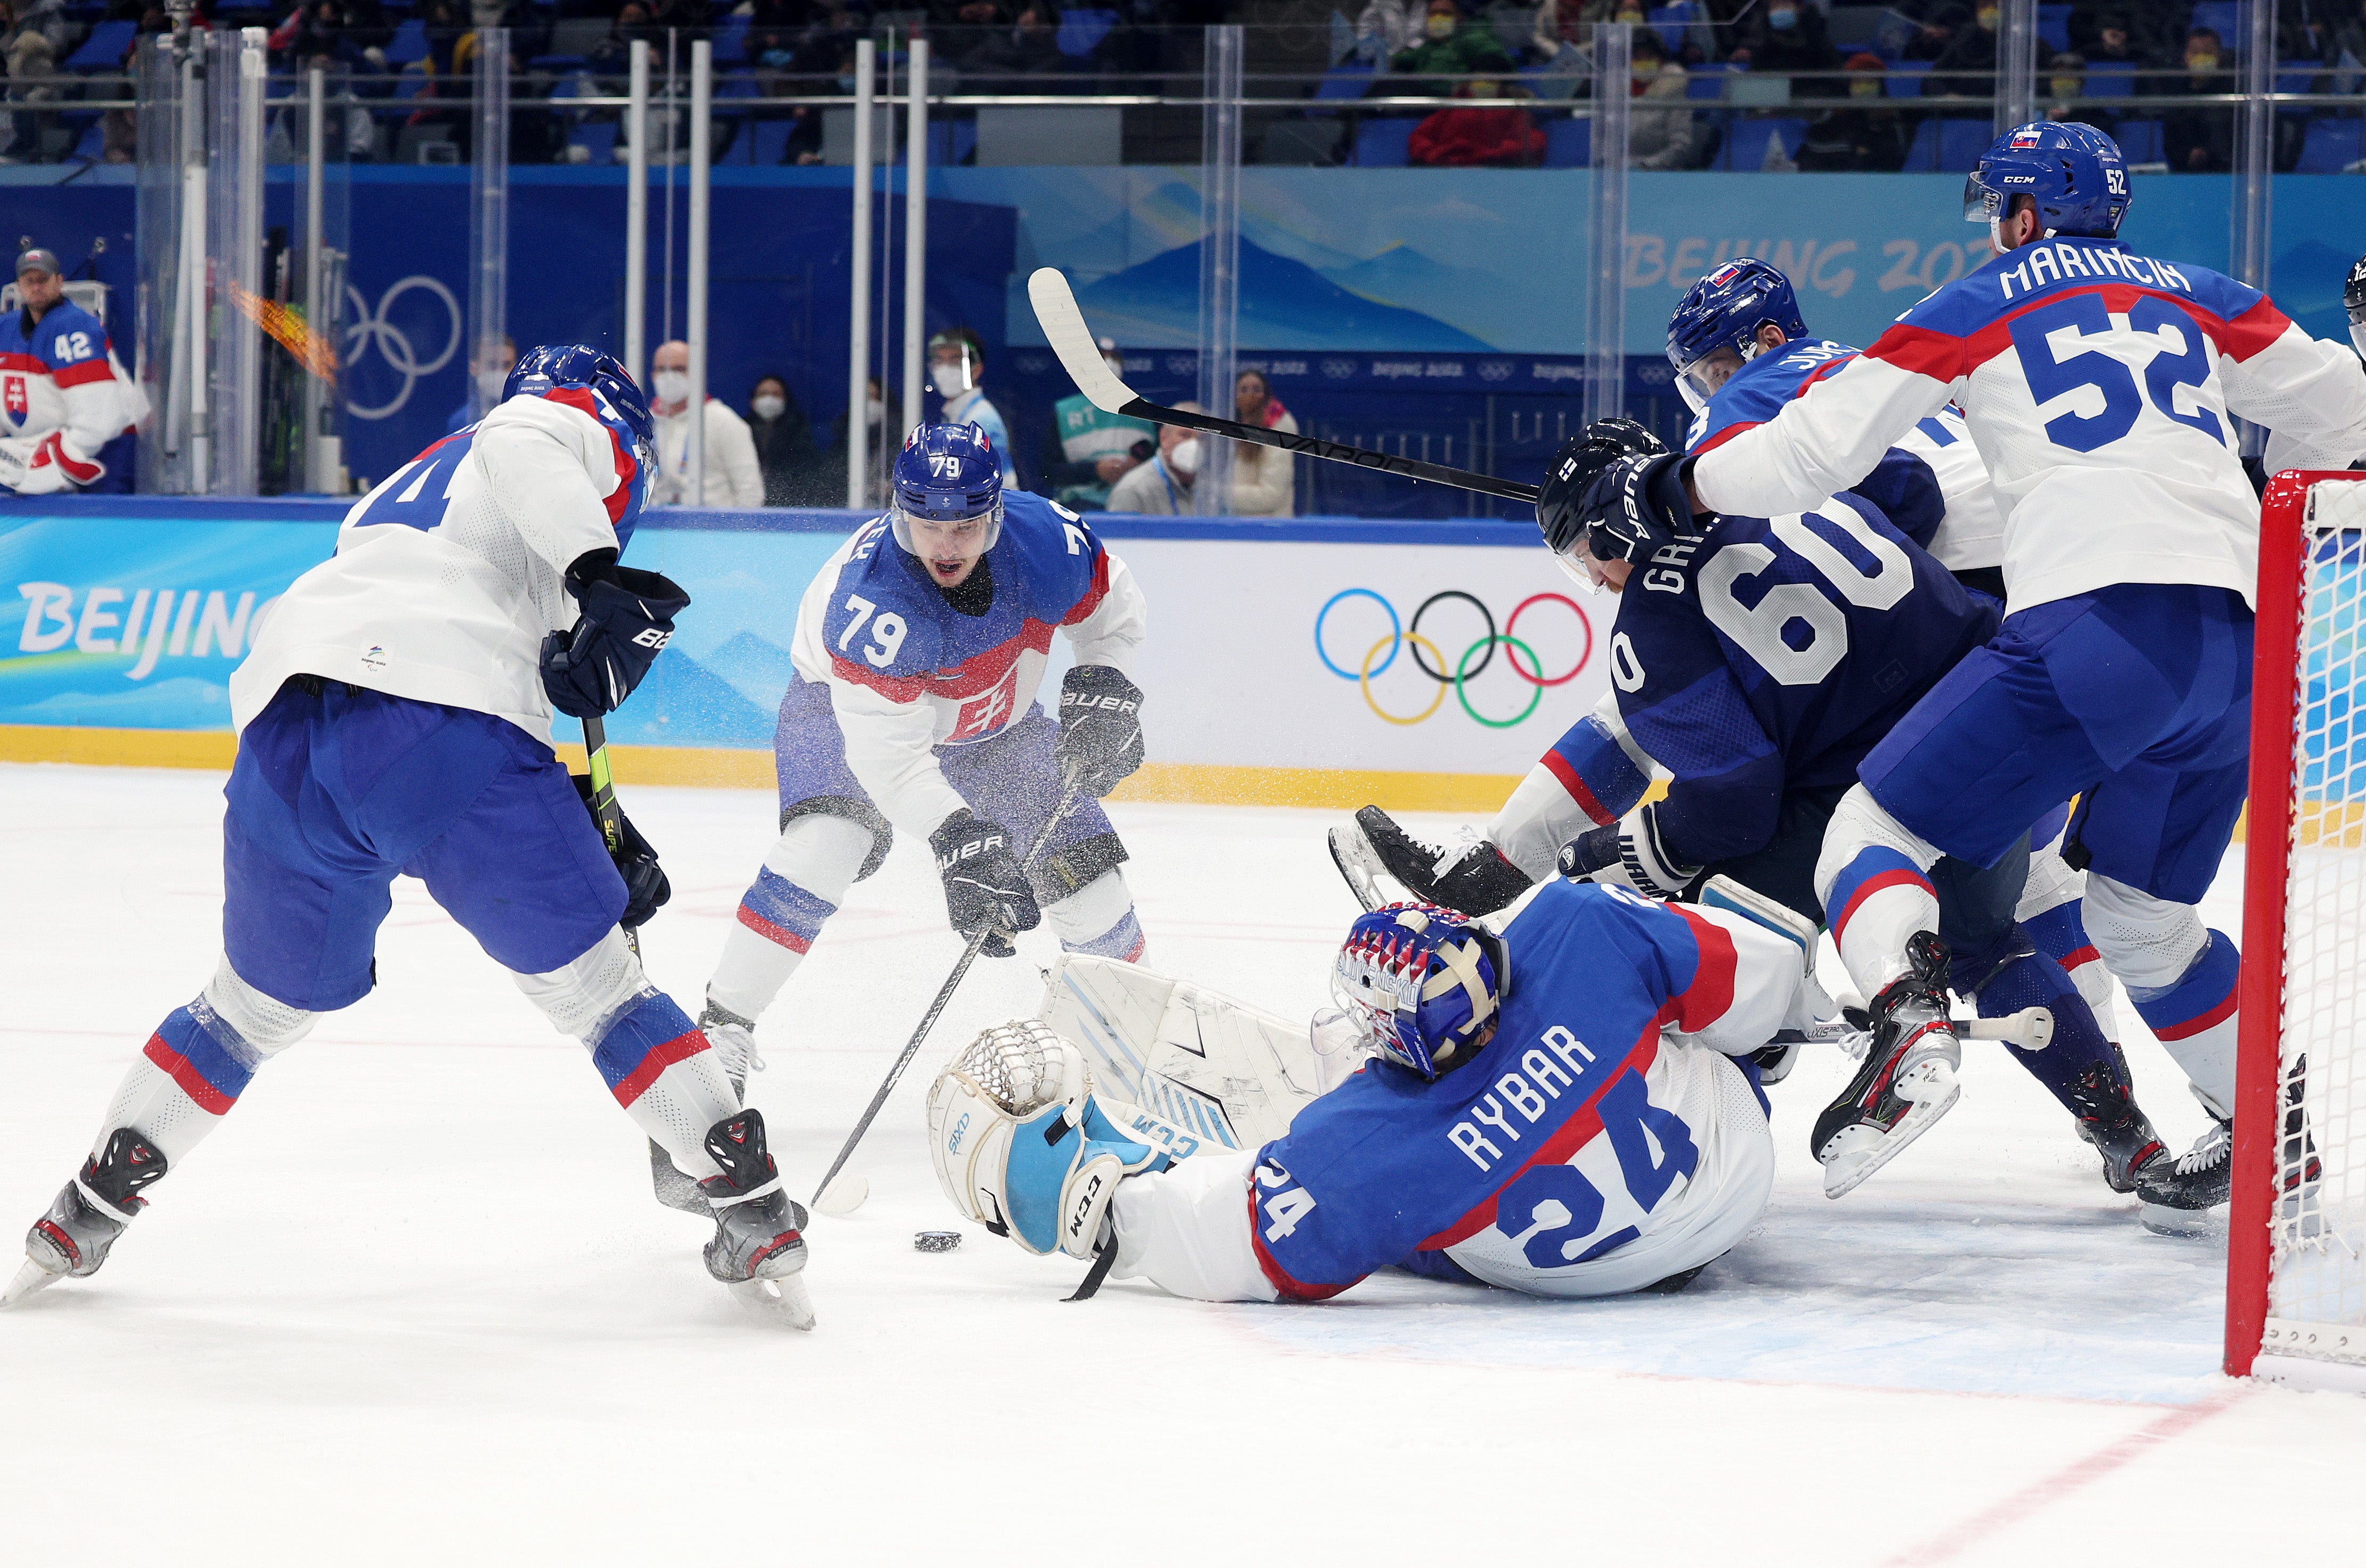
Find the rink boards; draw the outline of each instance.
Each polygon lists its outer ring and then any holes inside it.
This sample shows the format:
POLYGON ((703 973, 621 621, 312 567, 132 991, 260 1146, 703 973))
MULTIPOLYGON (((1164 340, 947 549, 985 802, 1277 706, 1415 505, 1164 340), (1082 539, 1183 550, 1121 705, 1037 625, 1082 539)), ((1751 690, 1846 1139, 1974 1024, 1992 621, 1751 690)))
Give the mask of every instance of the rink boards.
MULTIPOLYGON (((1538 551, 1532 525, 1499 520, 1182 519, 1102 516, 1092 521, 1144 587, 1152 629, 1134 674, 1144 691, 1149 763, 1127 789, 1136 798, 1489 810, 1538 755, 1607 692, 1612 599, 1583 594, 1538 551)), ((21 502, 0 518, 0 758, 222 767, 231 756, 227 681, 290 581, 332 551, 341 502, 132 497, 21 502)), ((693 596, 670 650, 609 727, 625 780, 764 787, 772 783, 770 750, 799 593, 860 516, 837 511, 654 513, 634 539, 632 562, 675 577, 693 596)), ((1055 641, 1049 690, 1066 660, 1055 641)))

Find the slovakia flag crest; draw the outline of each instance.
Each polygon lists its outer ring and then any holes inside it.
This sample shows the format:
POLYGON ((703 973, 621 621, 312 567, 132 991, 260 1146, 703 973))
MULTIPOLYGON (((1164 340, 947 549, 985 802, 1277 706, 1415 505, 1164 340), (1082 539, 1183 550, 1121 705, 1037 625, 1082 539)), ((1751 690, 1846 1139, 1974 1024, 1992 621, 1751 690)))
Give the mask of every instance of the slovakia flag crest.
POLYGON ((29 412, 28 385, 25 378, 20 375, 10 375, 5 378, 5 403, 6 414, 12 423, 21 425, 25 423, 29 412))

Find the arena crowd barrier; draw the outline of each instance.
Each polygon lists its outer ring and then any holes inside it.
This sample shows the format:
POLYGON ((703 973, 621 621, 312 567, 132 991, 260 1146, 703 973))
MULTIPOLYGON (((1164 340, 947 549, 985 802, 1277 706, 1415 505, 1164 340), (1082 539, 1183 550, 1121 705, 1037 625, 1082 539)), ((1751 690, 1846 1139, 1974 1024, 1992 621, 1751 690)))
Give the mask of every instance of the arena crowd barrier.
MULTIPOLYGON (((1550 563, 1527 521, 1170 518, 1093 514, 1088 521, 1144 586, 1152 626, 1134 674, 1144 692, 1148 762, 1121 794, 1134 799, 1490 812, 1529 765, 1608 690, 1613 598, 1588 598, 1550 563)), ((13 502, 0 518, 0 759, 227 769, 233 755, 227 681, 290 581, 332 552, 345 501, 115 496, 13 502)), ((789 680, 796 602, 828 556, 864 518, 853 511, 670 511, 647 513, 627 559, 677 579, 694 599, 664 658, 609 728, 622 782, 770 788, 774 715, 789 680)), ((1054 636, 1045 691, 1055 695, 1066 645, 1054 636)))

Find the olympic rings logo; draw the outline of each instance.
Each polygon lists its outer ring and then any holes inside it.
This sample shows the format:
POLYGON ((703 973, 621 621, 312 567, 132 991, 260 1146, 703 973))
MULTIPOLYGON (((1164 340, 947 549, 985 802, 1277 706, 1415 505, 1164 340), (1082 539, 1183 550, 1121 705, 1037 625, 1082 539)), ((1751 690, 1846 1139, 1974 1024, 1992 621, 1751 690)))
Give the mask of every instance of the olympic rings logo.
POLYGON ((389 369, 403 378, 401 389, 389 402, 375 407, 365 407, 349 400, 347 410, 357 418, 371 420, 386 418, 405 407, 418 379, 441 370, 457 354, 465 332, 463 310, 450 288, 434 276, 416 275, 402 278, 387 289, 374 313, 357 288, 346 287, 354 319, 344 334, 346 367, 357 368, 374 346, 389 369), (439 299, 449 321, 447 341, 439 353, 422 362, 406 333, 388 320, 396 300, 408 292, 425 289, 439 299))
POLYGON ((1512 728, 1527 719, 1542 702, 1546 690, 1570 682, 1589 664, 1595 641, 1589 618, 1575 601, 1559 592, 1537 592, 1519 602, 1499 629, 1490 608, 1474 594, 1456 590, 1440 591, 1425 599, 1406 624, 1388 599, 1373 590, 1354 587, 1333 594, 1316 614, 1313 630, 1318 659, 1334 676, 1357 683, 1367 705, 1380 718, 1395 726, 1419 725, 1438 712, 1450 690, 1470 718, 1489 728, 1512 728), (1583 649, 1567 671, 1549 676, 1536 649, 1515 634, 1523 615, 1543 603, 1561 605, 1575 616, 1583 637, 1583 649), (1324 643, 1325 626, 1334 609, 1346 600, 1369 599, 1388 615, 1390 631, 1369 647, 1352 670, 1335 660, 1324 643), (1472 704, 1467 686, 1491 666, 1500 648, 1511 672, 1532 689, 1527 705, 1510 718, 1489 717, 1472 704), (1391 668, 1402 654, 1438 686, 1427 706, 1409 716, 1390 712, 1373 696, 1372 681, 1391 668), (1476 610, 1487 628, 1453 660, 1421 628, 1425 616, 1445 601, 1459 601, 1476 610))

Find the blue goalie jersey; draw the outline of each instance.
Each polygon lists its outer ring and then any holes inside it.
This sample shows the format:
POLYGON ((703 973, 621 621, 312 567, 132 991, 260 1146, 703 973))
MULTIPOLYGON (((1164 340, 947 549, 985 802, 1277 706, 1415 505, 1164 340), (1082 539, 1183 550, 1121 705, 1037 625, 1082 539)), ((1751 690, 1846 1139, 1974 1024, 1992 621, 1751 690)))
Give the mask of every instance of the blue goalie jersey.
POLYGON ((1685 864, 1708 865, 1758 850, 1774 834, 1784 791, 1851 783, 1865 754, 1964 656, 1993 637, 2002 617, 1997 602, 1969 591, 1860 496, 1837 496, 1808 513, 1764 519, 1723 517, 1707 539, 1668 546, 1634 570, 1620 599, 1608 654, 1620 716, 1637 745, 1675 776, 1667 798, 1652 809, 1662 846, 1685 864))

